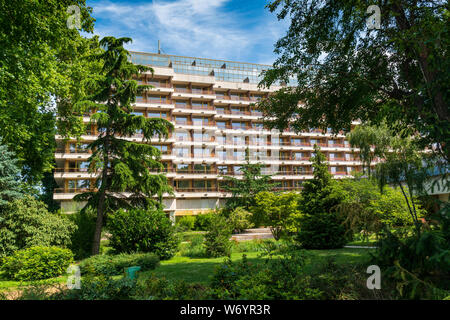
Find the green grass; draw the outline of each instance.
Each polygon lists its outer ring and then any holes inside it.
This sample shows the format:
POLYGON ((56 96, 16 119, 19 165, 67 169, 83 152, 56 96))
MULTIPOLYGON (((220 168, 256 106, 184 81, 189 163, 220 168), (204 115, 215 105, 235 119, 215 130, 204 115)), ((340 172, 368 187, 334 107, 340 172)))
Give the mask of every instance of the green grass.
MULTIPOLYGON (((144 277, 149 277, 152 273, 158 277, 164 277, 170 280, 183 280, 190 283, 198 283, 207 284, 213 275, 215 267, 223 263, 225 258, 192 258, 178 256, 166 261, 162 261, 159 267, 155 270, 140 274, 144 277)), ((336 249, 334 250, 308 250, 309 255, 305 267, 306 270, 313 270, 326 261, 327 257, 334 257, 337 264, 350 264, 363 263, 367 262, 369 258, 368 249, 336 249)), ((243 254, 246 254, 249 261, 255 263, 261 262, 264 259, 259 257, 259 252, 247 252, 243 253, 233 253, 231 256, 232 261, 237 261, 241 259, 243 254)))
MULTIPOLYGON (((223 263, 225 257, 217 258, 191 258, 178 255, 167 261, 161 261, 160 265, 154 270, 141 273, 140 277, 144 279, 153 273, 158 277, 164 277, 169 280, 183 280, 190 283, 195 283, 208 284, 214 273, 215 268, 223 263)), ((353 264, 368 262, 370 249, 347 249, 326 250, 308 250, 308 256, 305 269, 312 271, 326 261, 327 257, 334 257, 337 264, 353 264)), ((248 252, 235 252, 240 250, 235 249, 231 256, 232 261, 237 261, 241 259, 243 254, 246 254, 249 261, 253 263, 259 263, 264 259, 259 257, 260 253, 256 251, 251 243, 239 245, 242 248, 248 248, 248 252)), ((29 284, 31 282, 25 282, 4 280, 0 280, 0 291, 9 290, 14 290, 21 286, 29 284)), ((67 282, 67 275, 49 280, 61 283, 67 282)))

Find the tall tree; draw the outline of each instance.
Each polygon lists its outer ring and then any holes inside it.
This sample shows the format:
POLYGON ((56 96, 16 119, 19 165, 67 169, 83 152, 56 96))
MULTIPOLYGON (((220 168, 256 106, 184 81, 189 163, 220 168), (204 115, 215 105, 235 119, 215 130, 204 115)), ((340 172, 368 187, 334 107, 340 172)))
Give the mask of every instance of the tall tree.
POLYGON ((386 117, 389 126, 407 135, 419 133, 422 146, 430 146, 449 160, 450 156, 449 70, 450 62, 448 55, 450 46, 449 27, 449 6, 447 1, 412 1, 404 0, 379 2, 351 0, 347 1, 274 0, 267 6, 271 12, 276 12, 279 19, 289 19, 290 25, 286 35, 277 42, 275 51, 279 56, 272 69, 266 72, 261 85, 266 86, 282 81, 293 87, 282 89, 259 104, 268 120, 274 116, 275 121, 267 121, 270 127, 285 128, 295 114, 292 127, 299 131, 314 127, 324 128, 331 127, 335 133, 341 130, 349 131, 353 120, 381 122, 386 117), (379 28, 373 21, 377 18, 377 9, 381 11, 379 28), (372 4, 378 5, 374 10, 372 4))
POLYGON ((425 186, 425 182, 430 178, 429 171, 426 164, 425 157, 411 138, 395 138, 391 144, 391 150, 385 154, 384 161, 378 164, 377 163, 375 176, 379 183, 381 189, 387 184, 390 184, 399 187, 404 197, 412 220, 416 228, 417 235, 420 235, 421 223, 418 217, 417 201, 416 196, 426 194, 425 186))
POLYGON ((142 207, 146 208, 159 204, 152 198, 157 194, 161 203, 163 193, 172 191, 164 174, 152 174, 150 169, 163 169, 160 159, 160 150, 148 144, 128 141, 124 137, 132 136, 138 131, 142 132, 144 143, 156 135, 162 138, 167 137, 170 130, 173 126, 166 119, 150 118, 131 114, 137 93, 152 86, 138 86, 133 77, 144 71, 152 70, 151 68, 129 62, 129 52, 123 48, 124 44, 130 42, 131 38, 123 38, 105 37, 99 43, 106 51, 96 56, 102 63, 102 72, 98 79, 96 92, 87 99, 79 101, 76 105, 81 109, 89 109, 99 111, 91 116, 91 122, 97 126, 99 133, 98 137, 90 146, 93 155, 89 158, 90 170, 99 174, 96 184, 98 189, 75 196, 76 201, 87 201, 87 206, 97 208, 97 218, 92 253, 98 255, 104 215, 108 212, 122 208, 142 207))
POLYGON ((224 176, 223 188, 232 194, 231 198, 227 202, 227 207, 233 209, 238 207, 242 207, 248 210, 251 206, 255 205, 255 196, 260 192, 272 190, 276 185, 271 182, 271 175, 266 175, 262 174, 263 163, 251 163, 250 160, 249 150, 247 147, 245 154, 246 162, 241 166, 240 170, 242 173, 242 179, 229 176, 224 176))
MULTIPOLYGON (((85 5, 85 0, 10 1, 0 0, 0 134, 10 150, 16 154, 23 178, 32 183, 40 182, 43 172, 49 172, 53 165, 55 143, 56 111, 67 106, 59 104, 64 99, 68 99, 68 92, 81 92, 80 87, 83 83, 78 80, 90 77, 86 67, 80 68, 81 52, 88 41, 81 37, 77 28, 68 28, 67 21, 71 15, 77 14, 77 9, 69 10, 71 5, 79 9, 80 31, 92 32, 94 19, 90 15, 92 10, 85 5), (78 78, 71 76, 78 72, 84 73, 78 78)), ((65 112, 57 112, 64 116, 65 112)))
POLYGON ((10 202, 23 196, 21 185, 19 177, 20 175, 20 171, 16 165, 17 161, 14 154, 7 150, 7 146, 2 144, 2 139, 0 139, 0 209, 6 206, 10 202))
POLYGON ((328 167, 325 157, 318 146, 314 144, 315 156, 312 158, 314 175, 313 179, 304 182, 299 203, 299 207, 302 214, 299 219, 300 229, 298 233, 297 240, 306 248, 314 249, 337 248, 342 247, 348 239, 344 224, 344 220, 335 210, 343 198, 340 190, 336 187, 337 182, 328 171, 328 167))
POLYGON ((359 125, 353 130, 347 134, 347 138, 351 146, 359 149, 359 156, 362 163, 363 171, 367 171, 369 178, 371 175, 371 165, 375 157, 379 157, 383 156, 388 147, 392 137, 390 132, 387 127, 383 124, 380 126, 372 126, 365 124, 359 125))

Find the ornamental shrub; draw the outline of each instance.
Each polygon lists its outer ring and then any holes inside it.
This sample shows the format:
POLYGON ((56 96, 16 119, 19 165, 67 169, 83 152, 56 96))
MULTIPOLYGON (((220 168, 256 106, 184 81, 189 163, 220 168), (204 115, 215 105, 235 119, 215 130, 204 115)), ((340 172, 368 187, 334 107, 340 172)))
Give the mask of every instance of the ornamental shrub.
POLYGON ((212 217, 208 227, 207 233, 205 235, 205 247, 207 256, 213 257, 228 256, 231 254, 231 244, 230 239, 232 232, 232 227, 228 221, 224 216, 215 213, 212 217))
POLYGON ((178 220, 177 225, 178 228, 184 231, 189 231, 194 230, 194 227, 196 219, 195 216, 183 216, 178 220))
POLYGON ((133 254, 103 255, 96 255, 82 261, 79 266, 82 275, 99 276, 111 276, 123 274, 125 269, 126 268, 134 266, 140 266, 142 271, 154 270, 159 265, 159 259, 157 255, 153 253, 135 253, 133 254))
POLYGON ((302 246, 303 248, 312 249, 325 249, 342 248, 350 239, 350 235, 346 231, 344 224, 343 225, 344 220, 341 216, 334 212, 328 213, 316 213, 313 215, 305 215, 300 218, 300 231, 296 238, 302 246))
POLYGON ((69 247, 71 242, 71 235, 77 228, 75 224, 66 216, 49 212, 44 203, 30 196, 25 197, 11 202, 1 214, 0 221, 0 257, 11 255, 14 251, 34 246, 45 247, 55 246, 62 247, 69 247))
POLYGON ((250 221, 252 214, 241 207, 237 207, 229 214, 228 219, 229 222, 232 227, 233 231, 233 232, 238 233, 242 232, 246 229, 252 228, 255 225, 250 221))
POLYGON ((70 220, 74 223, 77 227, 76 231, 72 233, 71 238, 71 244, 69 247, 74 254, 76 260, 81 260, 90 256, 92 249, 93 240, 95 231, 96 215, 90 210, 82 210, 82 211, 69 215, 70 220))
POLYGON ((47 279, 59 276, 64 274, 69 266, 73 261, 73 254, 70 250, 56 247, 31 247, 29 248, 17 251, 11 256, 4 258, 1 268, 7 278, 11 280, 26 280, 26 281, 47 279))
POLYGON ((133 209, 126 211, 122 209, 108 216, 107 228, 111 235, 110 240, 110 246, 118 253, 149 252, 153 252, 162 260, 168 259, 176 254, 180 240, 175 232, 175 228, 169 218, 161 210, 153 210, 133 209))
POLYGON ((207 231, 209 225, 213 216, 216 214, 212 211, 209 212, 205 214, 199 214, 195 216, 195 218, 194 229, 197 231, 207 231))

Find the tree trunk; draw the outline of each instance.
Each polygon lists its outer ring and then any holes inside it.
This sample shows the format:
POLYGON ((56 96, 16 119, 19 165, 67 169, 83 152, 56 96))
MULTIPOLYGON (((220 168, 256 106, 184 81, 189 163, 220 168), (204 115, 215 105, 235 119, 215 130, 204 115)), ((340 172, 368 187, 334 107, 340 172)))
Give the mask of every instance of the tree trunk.
POLYGON ((104 208, 105 192, 103 191, 100 195, 99 201, 97 209, 97 214, 96 225, 93 242, 92 251, 92 255, 96 255, 99 254, 100 250, 101 235, 103 223, 104 208))

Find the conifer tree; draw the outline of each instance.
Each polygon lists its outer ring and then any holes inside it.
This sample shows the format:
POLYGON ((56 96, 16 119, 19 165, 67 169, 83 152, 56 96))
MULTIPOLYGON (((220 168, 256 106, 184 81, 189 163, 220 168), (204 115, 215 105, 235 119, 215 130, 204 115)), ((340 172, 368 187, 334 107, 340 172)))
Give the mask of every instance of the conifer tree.
POLYGON ((104 216, 109 212, 122 208, 127 209, 139 207, 149 209, 155 206, 161 207, 162 197, 165 192, 171 192, 166 176, 162 174, 154 174, 150 172, 164 168, 160 161, 160 151, 146 142, 156 136, 163 138, 167 137, 172 125, 167 120, 158 118, 146 118, 142 116, 132 114, 132 105, 135 101, 136 94, 151 87, 139 85, 132 79, 142 72, 149 71, 154 72, 151 68, 129 62, 129 52, 124 49, 123 45, 133 40, 129 38, 104 37, 100 42, 101 47, 106 50, 95 57, 103 62, 102 71, 96 84, 95 93, 86 100, 78 102, 78 109, 97 110, 91 117, 91 122, 97 126, 99 133, 98 138, 89 145, 93 155, 89 158, 89 170, 99 174, 95 186, 91 186, 92 190, 76 196, 76 201, 87 201, 87 205, 97 209, 97 219, 92 251, 94 255, 99 253, 100 242, 104 216), (142 133, 143 138, 141 143, 130 141, 124 138, 134 135, 138 132, 142 133), (158 196, 159 201, 154 200, 154 196, 158 196))

